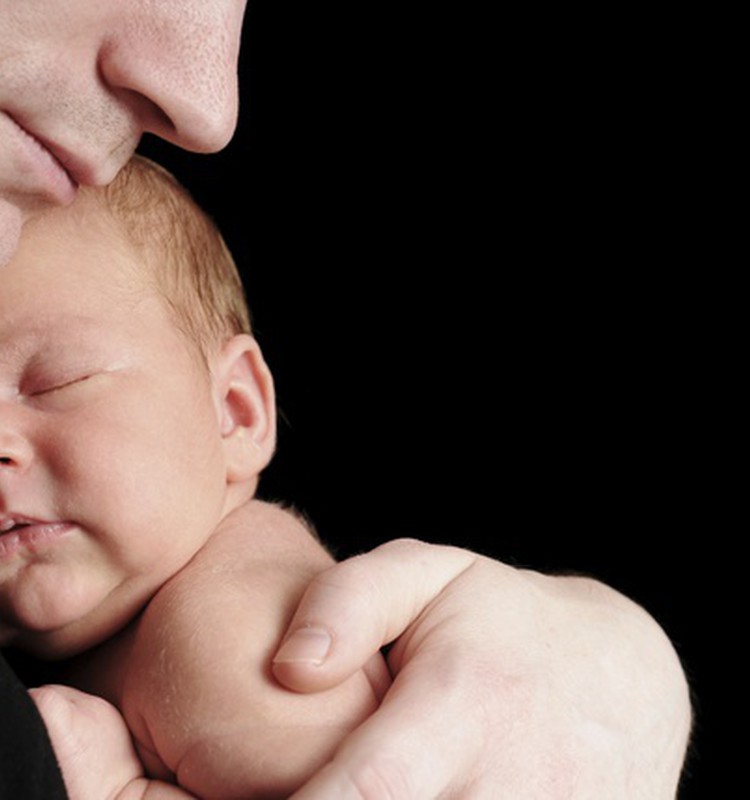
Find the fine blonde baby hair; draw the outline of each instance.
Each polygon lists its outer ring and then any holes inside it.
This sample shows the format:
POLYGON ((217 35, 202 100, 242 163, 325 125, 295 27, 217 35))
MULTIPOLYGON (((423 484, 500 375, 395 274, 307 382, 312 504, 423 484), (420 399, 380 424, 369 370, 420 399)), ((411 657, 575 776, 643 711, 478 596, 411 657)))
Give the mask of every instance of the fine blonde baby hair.
POLYGON ((174 313, 178 325, 199 350, 204 359, 234 334, 251 332, 250 318, 242 283, 235 263, 215 224, 168 171, 146 158, 134 156, 110 185, 103 190, 106 206, 124 230, 127 238, 146 259, 155 286, 174 313))

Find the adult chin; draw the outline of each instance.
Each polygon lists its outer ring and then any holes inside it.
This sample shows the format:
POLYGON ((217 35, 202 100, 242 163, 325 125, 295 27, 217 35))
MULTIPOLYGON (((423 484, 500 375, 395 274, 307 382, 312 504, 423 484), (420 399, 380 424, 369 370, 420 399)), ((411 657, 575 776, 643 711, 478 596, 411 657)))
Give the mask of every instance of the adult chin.
POLYGON ((20 209, 16 206, 5 200, 0 197, 0 268, 11 260, 17 249, 23 221, 23 216, 20 209))

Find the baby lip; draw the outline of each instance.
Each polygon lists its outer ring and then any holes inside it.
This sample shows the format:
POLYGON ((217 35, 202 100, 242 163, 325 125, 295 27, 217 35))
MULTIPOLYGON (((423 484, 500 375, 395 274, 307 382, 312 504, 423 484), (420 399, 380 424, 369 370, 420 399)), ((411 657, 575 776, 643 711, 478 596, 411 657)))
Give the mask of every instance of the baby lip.
POLYGON ((0 534, 9 532, 9 531, 19 527, 27 527, 38 522, 24 517, 11 516, 6 518, 0 519, 0 534))
POLYGON ((74 530, 74 526, 69 522, 58 520, 54 521, 28 518, 10 514, 0 517, 0 562, 5 562, 19 552, 34 553, 60 540, 65 539, 67 534, 74 530))

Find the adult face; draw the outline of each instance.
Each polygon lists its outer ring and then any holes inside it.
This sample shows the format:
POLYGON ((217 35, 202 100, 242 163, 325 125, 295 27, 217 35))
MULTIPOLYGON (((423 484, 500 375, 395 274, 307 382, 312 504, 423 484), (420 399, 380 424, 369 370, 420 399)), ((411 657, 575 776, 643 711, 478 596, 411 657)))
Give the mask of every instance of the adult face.
POLYGON ((71 203, 78 185, 106 185, 133 153, 143 132, 150 132, 196 153, 222 149, 234 131, 237 109, 237 60, 242 21, 246 0, 96 0, 0 0, 0 249, 0 265, 6 263, 15 251, 21 226, 32 213, 49 205, 71 203))

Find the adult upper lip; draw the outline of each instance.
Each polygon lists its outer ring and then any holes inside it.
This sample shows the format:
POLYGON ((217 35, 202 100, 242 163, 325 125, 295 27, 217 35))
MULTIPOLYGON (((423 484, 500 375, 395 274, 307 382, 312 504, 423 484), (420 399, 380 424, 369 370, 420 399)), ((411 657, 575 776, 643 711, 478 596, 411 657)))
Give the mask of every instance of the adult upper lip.
POLYGON ((96 174, 96 168, 80 158, 60 144, 26 128, 24 129, 45 148, 61 166, 76 185, 97 185, 96 174))
POLYGON ((28 124, 16 114, 9 115, 20 128, 50 154, 76 185, 88 185, 95 186, 108 182, 99 178, 100 170, 94 162, 83 158, 57 140, 48 137, 28 124))

